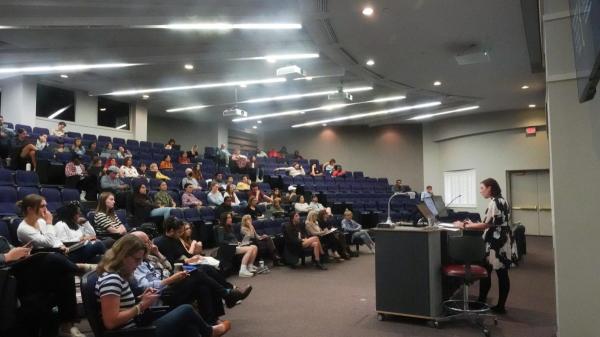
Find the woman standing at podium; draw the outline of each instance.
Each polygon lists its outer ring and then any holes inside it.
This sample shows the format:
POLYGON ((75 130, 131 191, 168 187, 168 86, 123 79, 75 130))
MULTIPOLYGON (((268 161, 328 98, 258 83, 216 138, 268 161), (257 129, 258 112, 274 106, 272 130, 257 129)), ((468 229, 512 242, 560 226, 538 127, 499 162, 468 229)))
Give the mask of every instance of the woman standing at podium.
POLYGON ((499 293, 498 304, 492 308, 492 311, 502 314, 506 312, 505 305, 510 289, 510 283, 508 271, 514 259, 513 250, 513 239, 509 224, 510 209, 507 201, 503 198, 499 184, 494 178, 487 178, 480 183, 480 194, 485 198, 490 200, 487 210, 481 223, 474 223, 469 220, 462 222, 457 222, 457 226, 466 230, 484 230, 483 238, 486 244, 486 268, 488 271, 488 277, 480 280, 480 285, 479 302, 486 302, 488 292, 491 286, 491 271, 495 270, 498 278, 499 286, 499 293))

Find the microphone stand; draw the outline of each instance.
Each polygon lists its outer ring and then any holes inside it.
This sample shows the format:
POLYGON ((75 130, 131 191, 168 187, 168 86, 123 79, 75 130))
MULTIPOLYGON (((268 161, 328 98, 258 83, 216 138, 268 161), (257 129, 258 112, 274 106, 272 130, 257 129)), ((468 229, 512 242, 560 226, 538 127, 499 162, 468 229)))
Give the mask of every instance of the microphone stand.
POLYGON ((388 225, 392 225, 393 223, 391 219, 391 200, 395 197, 399 195, 408 195, 408 193, 404 192, 396 192, 389 198, 388 203, 388 214, 386 222, 383 222, 388 225))
POLYGON ((447 207, 448 207, 455 201, 459 198, 462 197, 462 194, 459 194, 459 195, 452 199, 446 206, 447 207))

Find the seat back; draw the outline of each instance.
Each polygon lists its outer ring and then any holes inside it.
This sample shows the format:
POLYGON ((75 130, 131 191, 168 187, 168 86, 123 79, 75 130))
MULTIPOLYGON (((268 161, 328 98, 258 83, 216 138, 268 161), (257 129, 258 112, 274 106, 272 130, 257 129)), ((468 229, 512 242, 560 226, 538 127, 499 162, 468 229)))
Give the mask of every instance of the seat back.
POLYGON ((84 275, 81 280, 81 294, 84 310, 90 326, 94 335, 98 337, 103 335, 104 329, 105 331, 100 315, 100 306, 98 302, 95 290, 95 286, 98 279, 96 271, 91 271, 84 275))
POLYGON ((17 185, 21 187, 37 187, 40 185, 39 178, 36 172, 32 171, 23 171, 19 170, 15 172, 15 180, 17 185))
POLYGON ((451 259, 459 263, 467 265, 479 263, 485 258, 485 243, 481 237, 477 236, 457 236, 455 237, 448 237, 448 254, 451 259))

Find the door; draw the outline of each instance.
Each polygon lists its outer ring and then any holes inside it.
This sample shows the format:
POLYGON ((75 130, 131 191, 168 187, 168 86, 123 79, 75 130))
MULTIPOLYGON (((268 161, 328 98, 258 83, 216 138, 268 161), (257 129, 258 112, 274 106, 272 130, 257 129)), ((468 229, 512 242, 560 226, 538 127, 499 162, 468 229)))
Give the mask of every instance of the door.
POLYGON ((549 171, 545 170, 537 170, 533 171, 526 171, 510 172, 510 199, 512 210, 512 223, 521 222, 526 228, 527 235, 538 235, 551 236, 552 232, 549 171))

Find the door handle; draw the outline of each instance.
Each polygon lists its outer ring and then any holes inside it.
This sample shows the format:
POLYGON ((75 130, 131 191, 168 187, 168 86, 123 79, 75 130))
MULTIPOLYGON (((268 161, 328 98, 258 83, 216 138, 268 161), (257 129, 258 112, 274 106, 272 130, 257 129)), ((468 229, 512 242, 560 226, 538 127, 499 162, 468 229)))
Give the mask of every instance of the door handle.
POLYGON ((525 210, 532 211, 536 211, 539 209, 536 207, 512 207, 513 210, 525 210))

